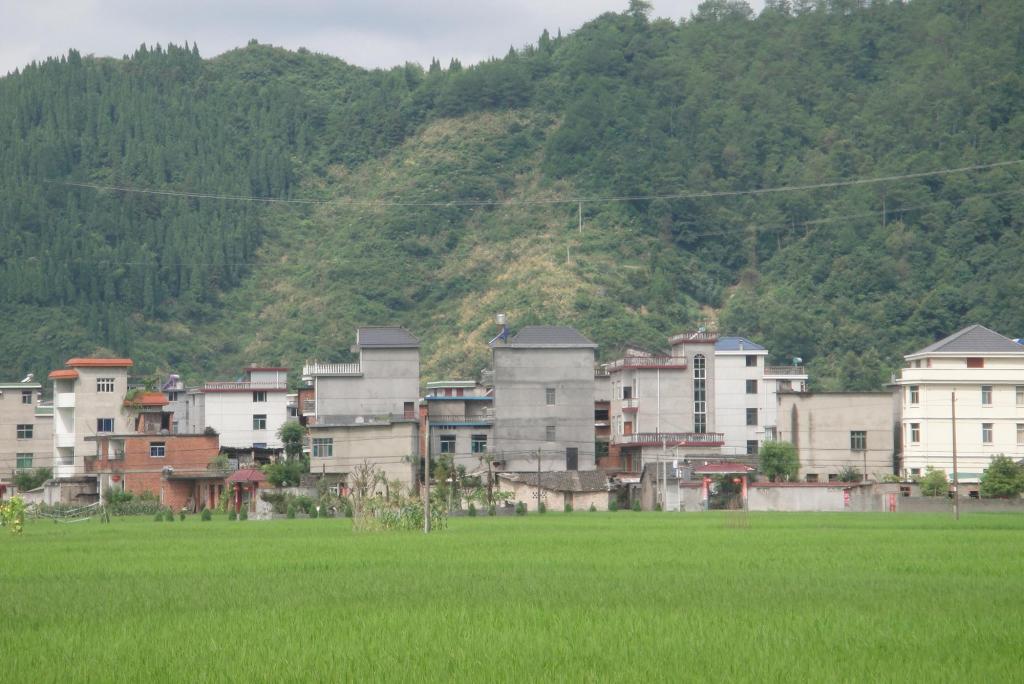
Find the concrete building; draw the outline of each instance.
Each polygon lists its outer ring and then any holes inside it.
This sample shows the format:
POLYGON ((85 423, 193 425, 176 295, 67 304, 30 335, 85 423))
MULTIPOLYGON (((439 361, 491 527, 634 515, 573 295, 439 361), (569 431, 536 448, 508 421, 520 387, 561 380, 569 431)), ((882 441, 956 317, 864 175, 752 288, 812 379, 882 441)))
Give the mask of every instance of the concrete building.
POLYGON ((508 341, 497 337, 491 344, 495 411, 494 440, 495 459, 500 469, 509 472, 536 471, 539 457, 542 469, 547 471, 590 470, 595 469, 594 370, 596 345, 570 326, 526 326, 508 341))
POLYGON ((654 352, 634 347, 628 348, 623 358, 608 365, 611 376, 611 431, 610 460, 618 470, 639 475, 645 463, 659 459, 680 458, 692 453, 718 452, 723 443, 723 435, 716 431, 715 397, 714 386, 716 376, 714 347, 717 337, 714 333, 696 332, 676 335, 669 339, 670 351, 654 352))
POLYGON ((497 477, 498 491, 511 492, 513 502, 522 502, 529 511, 538 510, 538 495, 549 511, 563 511, 567 503, 576 511, 587 511, 593 506, 596 511, 608 511, 610 485, 607 477, 602 471, 572 471, 540 472, 540 489, 538 490, 538 473, 500 473, 497 477))
POLYGON ((778 407, 778 439, 796 445, 800 463, 799 478, 806 482, 834 482, 845 467, 854 468, 869 480, 880 481, 886 474, 892 474, 895 455, 894 432, 896 428, 897 396, 892 392, 782 392, 777 395, 778 407))
POLYGON ((283 445, 277 433, 288 417, 287 394, 287 368, 250 366, 243 370, 242 379, 237 381, 219 381, 207 382, 202 386, 188 391, 186 407, 188 434, 200 434, 210 427, 219 434, 221 446, 234 449, 281 450, 283 445))
POLYGON ((11 483, 16 472, 53 466, 53 407, 42 403, 42 386, 30 376, 21 382, 11 383, 0 383, 0 483, 11 483))
POLYGON ((468 473, 486 469, 486 461, 491 460, 491 447, 493 443, 493 428, 494 420, 493 397, 487 389, 473 381, 428 381, 426 395, 423 400, 426 408, 421 425, 422 450, 435 462, 439 456, 451 455, 456 466, 463 466, 468 473))
POLYGON ((53 402, 54 408, 52 458, 54 477, 60 480, 83 480, 79 500, 86 501, 99 495, 95 476, 86 476, 85 459, 97 455, 97 442, 93 438, 101 435, 122 434, 131 431, 131 414, 125 410, 125 400, 128 390, 128 370, 134 362, 126 358, 72 358, 66 362, 66 368, 53 371, 48 376, 53 382, 53 402))
POLYGON ((731 458, 742 457, 756 459, 759 447, 764 441, 777 439, 777 395, 779 391, 805 391, 808 378, 804 367, 796 365, 788 366, 768 365, 768 350, 744 337, 728 336, 717 340, 714 353, 715 378, 714 383, 716 429, 723 433, 723 453, 731 458))
POLYGON ((606 367, 596 368, 594 374, 594 417, 595 439, 595 462, 600 469, 610 469, 609 449, 611 440, 611 399, 612 395, 611 374, 606 367))
POLYGON ((357 363, 335 363, 309 362, 303 368, 303 380, 312 391, 300 392, 297 400, 304 408, 311 404, 312 412, 303 413, 308 429, 312 473, 342 475, 352 485, 351 477, 356 467, 365 463, 373 466, 378 472, 410 489, 417 487, 420 459, 418 402, 419 392, 419 341, 402 327, 384 326, 358 328, 353 351, 360 355, 357 363))
POLYGON ((1024 455, 1024 346, 981 325, 972 325, 905 357, 906 364, 895 382, 901 393, 901 421, 902 467, 905 478, 921 474, 929 467, 944 470, 952 479, 953 413, 953 397, 955 393, 956 437, 960 482, 977 483, 993 457, 1002 454, 1019 461, 1024 455))
POLYGON ((313 388, 314 419, 345 422, 358 416, 392 416, 404 419, 415 418, 419 394, 419 341, 405 328, 393 327, 363 327, 358 329, 353 352, 360 354, 357 363, 335 363, 309 362, 303 368, 303 380, 313 388))

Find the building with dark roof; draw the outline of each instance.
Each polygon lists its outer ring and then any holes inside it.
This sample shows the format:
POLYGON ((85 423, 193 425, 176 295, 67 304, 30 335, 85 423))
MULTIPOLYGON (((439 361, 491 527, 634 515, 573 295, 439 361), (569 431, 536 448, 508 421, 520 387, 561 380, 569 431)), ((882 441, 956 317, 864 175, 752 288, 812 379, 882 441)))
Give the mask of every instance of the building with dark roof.
POLYGON ((544 471, 540 473, 534 472, 518 472, 500 473, 497 477, 498 490, 512 493, 512 501, 521 502, 530 510, 537 510, 538 492, 541 500, 549 510, 562 511, 567 504, 575 510, 589 510, 592 504, 595 510, 607 511, 611 487, 608 478, 602 471, 591 470, 589 471, 544 471))
POLYGON ((959 479, 969 485, 961 490, 961 495, 973 489, 994 456, 1003 454, 1016 460, 1024 457, 1024 346, 981 325, 972 325, 906 356, 905 365, 895 382, 901 393, 902 470, 906 477, 924 473, 929 467, 943 470, 952 478, 953 425, 952 416, 955 403, 959 479))

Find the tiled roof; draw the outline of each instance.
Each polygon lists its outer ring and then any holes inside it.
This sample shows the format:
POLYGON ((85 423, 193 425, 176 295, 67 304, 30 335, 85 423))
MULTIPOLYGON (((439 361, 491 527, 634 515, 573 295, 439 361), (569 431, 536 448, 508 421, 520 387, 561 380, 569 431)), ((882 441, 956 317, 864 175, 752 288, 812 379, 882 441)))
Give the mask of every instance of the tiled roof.
POLYGON ((972 354, 995 353, 1019 353, 1024 355, 1024 346, 981 325, 976 324, 961 330, 910 355, 911 356, 933 353, 955 353, 972 354))
POLYGON ((581 334, 574 328, 566 326, 557 326, 539 325, 537 326, 526 326, 519 330, 509 341, 508 346, 547 347, 580 347, 597 348, 597 345, 581 334))
MULTIPOLYGON (((607 491, 608 478, 603 472, 594 470, 595 471, 550 471, 540 473, 540 487, 550 491, 575 492, 592 492, 607 491)), ((521 483, 537 487, 537 472, 525 472, 523 473, 500 473, 497 477, 512 482, 521 483)))
POLYGON ((239 469, 226 478, 226 482, 230 483, 239 482, 260 482, 268 480, 266 476, 261 470, 256 469, 239 469))
POLYGON ((757 344, 746 338, 737 336, 721 337, 715 345, 715 351, 768 351, 762 346, 757 344))
POLYGON ((418 339, 403 327, 395 326, 381 326, 379 327, 363 327, 357 329, 356 346, 361 347, 398 348, 416 348, 420 347, 418 339))
POLYGON ((49 372, 48 379, 75 379, 79 377, 78 371, 71 369, 60 369, 49 372))
POLYGON ((135 396, 131 401, 127 400, 124 402, 126 406, 130 405, 141 406, 166 406, 169 402, 165 395, 160 392, 141 392, 135 396))
POLYGON ((76 357, 68 360, 65 365, 72 368, 77 367, 129 367, 133 366, 133 360, 126 358, 88 358, 76 357))

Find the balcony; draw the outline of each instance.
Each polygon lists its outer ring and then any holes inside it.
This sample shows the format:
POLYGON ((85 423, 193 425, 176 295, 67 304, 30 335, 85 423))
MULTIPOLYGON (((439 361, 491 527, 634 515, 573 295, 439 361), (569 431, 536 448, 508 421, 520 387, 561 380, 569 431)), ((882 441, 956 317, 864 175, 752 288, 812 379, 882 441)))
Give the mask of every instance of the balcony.
POLYGON ((622 404, 621 408, 624 413, 636 413, 639 408, 639 398, 626 398, 622 400, 622 404))
POLYGON ((316 376, 357 376, 361 375, 361 368, 359 363, 333 363, 311 362, 303 365, 302 375, 304 379, 316 376))
POLYGON ((75 433, 67 433, 65 434, 58 434, 54 437, 56 446, 59 448, 74 448, 75 444, 75 433))
POLYGON ((667 356, 631 356, 614 361, 608 365, 608 370, 612 373, 621 371, 625 369, 687 369, 687 361, 685 357, 667 356))
POLYGON ((75 408, 75 392, 63 392, 55 394, 54 399, 54 405, 58 408, 75 408))
POLYGON ((640 432, 629 435, 619 436, 615 441, 624 446, 660 446, 664 443, 668 447, 721 447, 724 443, 724 433, 674 433, 640 432))
POLYGON ((764 374, 766 377, 770 376, 797 377, 806 377, 807 373, 806 368, 802 366, 766 366, 764 370, 764 374))
POLYGON ((696 332, 680 333, 669 338, 669 345, 674 346, 687 343, 702 343, 706 344, 718 342, 718 334, 714 332, 698 331, 696 332))
POLYGON ((428 422, 432 425, 455 425, 478 426, 484 426, 493 424, 494 420, 494 412, 491 410, 480 414, 433 414, 428 416, 428 422))
POLYGON ((283 382, 252 382, 244 381, 228 382, 214 381, 203 384, 203 391, 224 392, 228 392, 282 390, 287 390, 287 385, 283 382))

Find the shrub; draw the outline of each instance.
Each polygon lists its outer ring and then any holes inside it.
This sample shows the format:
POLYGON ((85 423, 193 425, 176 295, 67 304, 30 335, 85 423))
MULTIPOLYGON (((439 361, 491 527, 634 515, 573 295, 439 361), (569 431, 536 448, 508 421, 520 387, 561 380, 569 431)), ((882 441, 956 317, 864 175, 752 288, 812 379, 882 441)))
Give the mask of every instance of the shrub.
POLYGON ((1000 454, 994 458, 982 475, 980 481, 980 493, 982 497, 991 498, 1017 498, 1024 489, 1024 469, 1012 459, 1000 454))
POLYGON ((169 522, 173 522, 175 517, 173 511, 168 507, 164 512, 165 520, 169 522))
POLYGON ((543 501, 539 503, 538 508, 538 514, 542 514, 546 513, 547 509, 546 505, 543 501))
POLYGON ((309 513, 309 517, 312 518, 317 518, 319 514, 317 507, 314 506, 310 508, 309 513))
POLYGON ((945 470, 939 470, 929 467, 926 474, 920 479, 920 486, 922 495, 927 496, 946 496, 949 491, 949 483, 945 470))
POLYGON ((183 522, 186 518, 186 512, 183 508, 179 513, 179 519, 183 522))
POLYGON ((855 467, 847 465, 842 468, 838 474, 837 479, 841 482, 859 482, 862 480, 862 476, 859 470, 855 467))
POLYGON ((349 506, 345 508, 344 515, 347 518, 352 518, 353 516, 353 507, 349 506))
POLYGON ((243 507, 240 512, 239 515, 239 520, 243 521, 248 520, 248 509, 247 507, 243 507))
POLYGON ((573 507, 571 503, 565 503, 564 505, 564 509, 563 509, 565 513, 569 513, 573 512, 573 507))
POLYGON ((213 518, 210 510, 204 507, 201 512, 200 517, 202 521, 209 521, 213 518))
POLYGON ((233 521, 237 519, 237 515, 234 509, 235 508, 229 508, 228 513, 228 520, 233 521))
POLYGON ((155 514, 154 519, 155 522, 161 522, 164 520, 163 511, 161 510, 155 514))
POLYGON ((612 512, 616 512, 618 509, 618 502, 616 499, 612 499, 609 503, 608 507, 608 511, 612 512))
POLYGON ((488 506, 488 516, 496 516, 496 507, 493 503, 488 506))
POLYGON ((631 507, 634 512, 641 512, 641 505, 639 499, 635 499, 632 503, 631 507))
POLYGON ((13 479, 15 485, 19 491, 29 491, 37 488, 52 478, 52 469, 44 467, 33 470, 27 470, 16 473, 13 479))
POLYGON ((477 513, 476 507, 473 502, 470 502, 468 507, 467 514, 470 517, 476 517, 477 513))
POLYGON ((772 481, 795 481, 798 475, 799 463, 798 456, 794 445, 788 442, 765 441, 758 451, 759 461, 759 471, 772 481))
POLYGON ((521 516, 526 515, 527 511, 526 505, 521 501, 516 503, 515 510, 515 514, 521 516))
POLYGON ((597 511, 596 506, 594 503, 591 503, 589 510, 591 512, 595 512, 597 511))
POLYGON ((659 502, 655 504, 654 509, 654 510, 659 512, 662 511, 662 506, 660 502, 659 502))
POLYGON ((287 518, 292 519, 296 518, 296 507, 294 503, 288 505, 287 512, 287 518))

